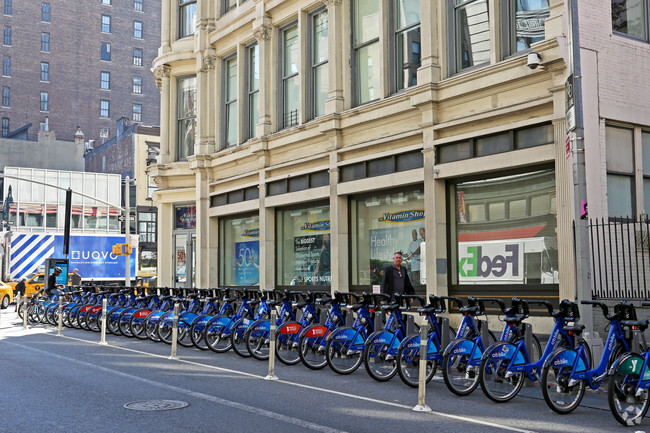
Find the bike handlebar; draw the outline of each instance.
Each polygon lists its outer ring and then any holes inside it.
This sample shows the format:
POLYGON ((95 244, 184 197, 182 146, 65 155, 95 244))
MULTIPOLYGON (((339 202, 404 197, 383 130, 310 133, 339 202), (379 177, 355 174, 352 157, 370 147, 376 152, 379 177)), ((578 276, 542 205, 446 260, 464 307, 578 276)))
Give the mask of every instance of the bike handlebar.
POLYGON ((544 305, 547 309, 550 315, 553 315, 553 306, 549 301, 543 300, 527 300, 528 304, 533 304, 544 305))
POLYGON ((588 300, 581 300, 580 303, 584 305, 595 305, 601 308, 603 315, 607 318, 609 317, 607 305, 602 302, 598 301, 588 300))

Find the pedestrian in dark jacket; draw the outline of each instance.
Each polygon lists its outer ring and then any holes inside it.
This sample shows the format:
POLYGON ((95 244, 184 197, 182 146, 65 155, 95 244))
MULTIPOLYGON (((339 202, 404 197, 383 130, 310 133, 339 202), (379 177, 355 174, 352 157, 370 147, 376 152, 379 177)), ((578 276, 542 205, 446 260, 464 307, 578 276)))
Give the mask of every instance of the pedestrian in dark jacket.
POLYGON ((381 292, 387 294, 394 300, 396 293, 414 295, 415 291, 408 275, 406 268, 401 265, 403 257, 401 252, 399 251, 394 253, 393 260, 393 264, 385 268, 380 286, 381 292))

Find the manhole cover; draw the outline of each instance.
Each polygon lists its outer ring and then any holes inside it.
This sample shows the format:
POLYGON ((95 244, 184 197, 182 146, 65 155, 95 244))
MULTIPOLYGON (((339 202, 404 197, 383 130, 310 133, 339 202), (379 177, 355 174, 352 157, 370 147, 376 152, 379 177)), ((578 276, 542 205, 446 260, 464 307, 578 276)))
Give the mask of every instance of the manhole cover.
POLYGON ((178 409, 186 407, 190 404, 184 401, 168 400, 146 400, 144 401, 137 401, 128 403, 124 405, 124 407, 131 410, 146 411, 161 411, 178 409))

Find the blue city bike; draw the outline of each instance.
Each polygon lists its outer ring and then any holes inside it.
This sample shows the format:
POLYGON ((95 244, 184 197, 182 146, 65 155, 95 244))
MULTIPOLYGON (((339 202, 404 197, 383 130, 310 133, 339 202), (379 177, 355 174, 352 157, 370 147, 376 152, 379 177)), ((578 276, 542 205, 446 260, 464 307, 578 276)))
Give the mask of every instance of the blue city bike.
MULTIPOLYGON (((217 315, 208 320, 205 326, 204 335, 205 342, 208 348, 217 353, 224 353, 228 351, 232 348, 231 335, 233 328, 235 322, 242 318, 250 318, 254 317, 255 313, 253 306, 250 302, 255 298, 259 290, 255 289, 241 289, 234 292, 238 294, 240 304, 235 313, 231 315, 217 315)), ((224 298, 228 301, 232 301, 232 298, 224 298)))
MULTIPOLYGON (((630 351, 631 336, 626 335, 626 330, 634 326, 644 326, 644 321, 637 321, 635 308, 632 304, 622 301, 614 306, 614 313, 610 315, 607 305, 598 301, 581 301, 582 304, 593 305, 600 307, 604 316, 609 322, 609 330, 604 349, 599 364, 591 369, 591 358, 587 343, 583 341, 575 347, 559 348, 546 359, 541 376, 541 386, 544 399, 549 407, 558 414, 568 414, 577 408, 583 398, 587 385, 595 391, 607 377, 609 368, 620 355, 630 351)), ((580 335, 585 325, 577 325, 569 328, 574 334, 580 335)))
POLYGON ((224 315, 229 316, 233 314, 234 310, 229 298, 228 293, 230 289, 208 289, 208 295, 211 291, 212 296, 205 295, 201 300, 203 306, 199 314, 192 322, 190 329, 190 337, 192 342, 195 347, 201 350, 208 350, 209 348, 204 338, 205 330, 205 326, 210 319, 217 315, 224 315), (219 301, 223 298, 224 302, 219 301))
POLYGON ((165 290, 167 294, 160 297, 161 302, 162 302, 159 308, 149 313, 146 317, 144 323, 144 333, 149 340, 156 342, 162 341, 158 335, 158 325, 161 319, 165 314, 173 309, 174 300, 178 299, 174 294, 180 289, 174 289, 166 287, 162 289, 158 288, 161 293, 165 290))
MULTIPOLYGON (((442 363, 445 349, 455 338, 460 339, 478 330, 476 325, 471 315, 464 315, 457 333, 453 334, 453 329, 447 326, 445 321, 436 316, 445 313, 447 309, 445 301, 454 301, 463 312, 462 301, 456 297, 429 295, 429 305, 416 310, 421 316, 425 316, 428 324, 426 357, 425 362, 425 380, 427 384, 435 375, 438 365, 442 363)), ((405 384, 412 387, 419 387, 421 357, 420 352, 421 336, 417 334, 411 334, 402 340, 397 355, 397 371, 400 377, 405 384)))
POLYGON ((246 334, 250 325, 259 320, 270 320, 271 308, 280 303, 281 292, 272 290, 259 291, 260 298, 249 301, 252 308, 258 305, 254 318, 244 317, 240 318, 233 323, 230 338, 233 351, 238 355, 244 358, 252 357, 246 346, 246 334))
MULTIPOLYGON (((188 347, 192 346, 190 334, 191 321, 201 309, 201 306, 196 292, 192 292, 186 294, 183 298, 184 302, 180 302, 179 309, 177 326, 177 342, 182 345, 188 347)), ((165 313, 160 317, 157 330, 160 340, 168 344, 172 344, 173 335, 174 311, 172 310, 165 313)))
MULTIPOLYGON (((615 361, 609 371, 608 394, 608 401, 610 409, 616 420, 623 425, 632 426, 640 424, 650 405, 650 349, 647 344, 644 333, 648 326, 648 319, 639 321, 622 321, 623 327, 630 327, 635 331, 639 331, 641 338, 641 353, 635 352, 625 353, 615 361)), ((649 302, 643 302, 641 306, 650 306, 649 302)))
POLYGON ((532 300, 528 301, 513 297, 511 309, 504 319, 509 328, 515 335, 511 338, 503 336, 502 340, 488 347, 483 354, 479 374, 479 382, 485 395, 493 401, 501 403, 509 401, 517 395, 523 386, 526 378, 534 382, 538 381, 546 359, 558 345, 565 345, 571 348, 575 346, 574 338, 569 332, 568 323, 577 321, 579 317, 577 305, 570 303, 571 307, 554 314, 552 305, 549 301, 532 300), (541 354, 539 340, 531 332, 528 336, 523 321, 529 317, 529 304, 536 304, 545 306, 550 314, 554 319, 554 325, 545 349, 541 354))
POLYGON ((317 298, 315 302, 324 308, 329 307, 326 312, 321 311, 320 317, 325 319, 325 323, 316 323, 309 326, 302 332, 299 341, 299 353, 300 359, 305 366, 313 370, 321 369, 327 366, 326 349, 327 339, 332 331, 345 324, 345 316, 341 308, 347 304, 352 297, 350 293, 347 293, 335 291, 332 297, 317 298))
MULTIPOLYGON (((251 356, 256 359, 261 361, 269 359, 270 354, 270 333, 271 323, 270 318, 262 318, 249 325, 245 335, 246 347, 251 356)), ((281 298, 281 302, 275 301, 272 308, 277 308, 277 305, 280 305, 280 311, 275 323, 278 328, 284 323, 296 321, 295 309, 292 304, 294 295, 287 290, 283 290, 281 298)))
POLYGON ((331 332, 327 340, 326 353, 327 362, 331 369, 338 374, 344 375, 353 373, 361 364, 363 360, 362 355, 367 337, 374 331, 374 323, 372 315, 381 298, 377 298, 373 295, 364 292, 360 298, 357 294, 350 294, 358 304, 350 304, 345 307, 349 310, 348 314, 356 313, 356 317, 352 326, 343 326, 331 332))

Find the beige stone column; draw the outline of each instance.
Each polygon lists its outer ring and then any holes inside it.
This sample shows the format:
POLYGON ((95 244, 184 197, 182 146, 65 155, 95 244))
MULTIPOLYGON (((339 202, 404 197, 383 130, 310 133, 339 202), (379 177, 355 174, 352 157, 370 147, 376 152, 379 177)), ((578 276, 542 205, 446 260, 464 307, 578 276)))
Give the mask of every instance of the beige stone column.
POLYGON ((439 8, 442 2, 436 1, 421 1, 420 6, 421 15, 420 18, 421 25, 420 29, 421 35, 421 65, 417 72, 417 79, 418 85, 440 81, 442 77, 440 61, 441 55, 441 44, 438 35, 441 30, 438 26, 439 22, 438 18, 441 12, 439 8))
POLYGON ((277 90, 277 85, 274 85, 277 72, 273 54, 272 35, 274 31, 271 25, 271 19, 266 14, 264 8, 264 2, 261 0, 256 0, 256 17, 253 23, 253 33, 259 45, 259 62, 260 66, 259 89, 259 96, 258 100, 259 108, 259 117, 256 128, 256 137, 262 137, 268 135, 274 131, 274 115, 275 111, 273 107, 277 90))
POLYGON ((213 154, 216 150, 216 125, 214 120, 216 117, 215 109, 216 111, 215 96, 217 79, 215 70, 216 58, 211 49, 206 49, 196 58, 199 63, 199 68, 197 74, 197 87, 196 91, 197 105, 196 117, 197 125, 197 140, 194 147, 194 155, 200 155, 213 154))
POLYGON ((344 292, 349 291, 350 278, 349 269, 349 247, 350 243, 348 217, 349 211, 348 196, 338 196, 337 190, 339 175, 339 170, 337 166, 337 154, 334 150, 330 155, 330 257, 331 287, 332 293, 336 290, 344 292))
MULTIPOLYGON (((202 163, 202 166, 194 169, 196 180, 195 196, 196 204, 196 255, 195 259, 196 263, 195 286, 201 288, 206 288, 210 286, 209 271, 209 265, 210 233, 209 226, 210 222, 209 211, 210 202, 209 201, 209 169, 202 163)), ((197 162, 204 163, 202 157, 198 157, 197 162)))
POLYGON ((172 272, 174 264, 173 261, 174 254, 172 250, 173 241, 172 234, 174 221, 173 220, 173 205, 169 203, 162 203, 157 205, 158 211, 157 231, 158 235, 158 247, 157 264, 158 286, 166 286, 171 287, 173 284, 173 277, 172 272))
POLYGON ((170 90, 170 72, 171 68, 167 65, 161 65, 155 69, 154 74, 156 78, 156 83, 161 90, 160 107, 160 158, 159 162, 163 164, 171 162, 170 147, 173 140, 169 136, 170 132, 169 123, 171 114, 170 111, 170 101, 171 97, 170 90))
POLYGON ((162 0, 161 11, 161 45, 159 51, 159 55, 162 55, 171 51, 171 33, 173 30, 171 24, 171 11, 173 0, 162 0))
POLYGON ((344 110, 344 74, 349 72, 349 67, 344 67, 343 58, 343 52, 349 44, 344 43, 344 38, 349 37, 349 33, 344 33, 344 26, 342 8, 342 0, 321 0, 327 5, 328 17, 328 78, 329 86, 328 98, 325 105, 325 110, 326 114, 339 113, 344 110))
POLYGON ((260 289, 274 289, 276 284, 275 277, 276 264, 275 233, 275 208, 265 208, 265 201, 266 192, 265 173, 261 169, 260 174, 259 210, 260 208, 259 219, 259 227, 260 231, 259 236, 260 262, 259 277, 260 275, 260 289))

